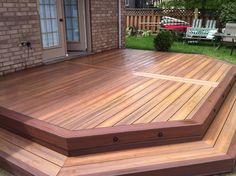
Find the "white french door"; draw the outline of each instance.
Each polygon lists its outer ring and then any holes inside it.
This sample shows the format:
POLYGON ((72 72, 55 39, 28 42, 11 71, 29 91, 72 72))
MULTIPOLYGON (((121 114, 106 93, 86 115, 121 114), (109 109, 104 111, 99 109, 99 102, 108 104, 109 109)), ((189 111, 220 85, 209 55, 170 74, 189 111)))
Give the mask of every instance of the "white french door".
POLYGON ((39 11, 40 15, 41 31, 42 38, 43 52, 43 59, 46 60, 53 58, 64 56, 66 55, 67 51, 65 39, 65 29, 63 17, 63 4, 62 0, 39 0, 39 11))

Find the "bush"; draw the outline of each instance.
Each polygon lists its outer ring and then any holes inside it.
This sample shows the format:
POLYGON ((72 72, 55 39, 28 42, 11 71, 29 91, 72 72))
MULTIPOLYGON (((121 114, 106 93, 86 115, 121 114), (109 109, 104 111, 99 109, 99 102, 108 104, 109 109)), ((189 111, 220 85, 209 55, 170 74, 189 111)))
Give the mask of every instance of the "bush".
POLYGON ((154 46, 157 51, 169 51, 169 50, 171 47, 173 43, 173 36, 171 32, 169 31, 161 31, 154 39, 154 46))
POLYGON ((136 36, 138 33, 138 28, 137 27, 129 26, 126 30, 126 35, 131 36, 136 36))
POLYGON ((145 37, 151 36, 152 32, 153 31, 148 30, 144 30, 143 32, 142 30, 142 36, 145 37))
POLYGON ((223 25, 225 26, 226 23, 231 22, 236 22, 236 2, 228 2, 230 3, 223 4, 221 9, 220 12, 220 18, 223 25))

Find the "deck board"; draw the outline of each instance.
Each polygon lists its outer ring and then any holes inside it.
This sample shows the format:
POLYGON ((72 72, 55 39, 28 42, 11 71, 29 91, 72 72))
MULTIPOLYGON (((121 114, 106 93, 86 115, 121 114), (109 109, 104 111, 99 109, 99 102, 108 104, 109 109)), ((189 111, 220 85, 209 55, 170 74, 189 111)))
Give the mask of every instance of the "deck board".
POLYGON ((15 145, 20 149, 26 150, 28 152, 38 156, 44 159, 53 163, 58 166, 62 167, 67 157, 63 155, 53 151, 36 143, 34 143, 24 138, 9 132, 7 130, 1 129, 0 130, 0 136, 1 140, 3 140, 9 143, 10 144, 15 145))
POLYGON ((219 84, 230 69, 230 65, 209 58, 202 55, 181 54, 171 53, 160 53, 148 51, 130 50, 113 50, 107 52, 89 56, 61 63, 54 65, 23 72, 17 77, 13 74, 1 79, 0 90, 0 104, 1 106, 39 120, 64 128, 71 130, 75 130, 128 125, 181 120, 190 119, 193 115, 205 101, 210 94, 219 84))
POLYGON ((7 141, 2 139, 0 139, 0 143, 1 143, 0 147, 0 151, 4 153, 7 157, 5 158, 8 160, 18 160, 24 163, 26 163, 31 167, 36 168, 42 172, 52 176, 56 176, 61 169, 61 167, 57 165, 56 165, 50 161, 44 159, 39 156, 25 150, 15 145, 13 145, 7 141))
MULTIPOLYGON (((53 124, 68 129, 77 131, 61 130, 59 138, 68 135, 72 138, 66 138, 71 142, 61 144, 70 146, 70 151, 84 149, 91 147, 96 148, 96 153, 89 152, 79 156, 68 157, 44 146, 0 128, 0 165, 7 166, 8 170, 14 169, 24 171, 30 174, 21 174, 26 175, 75 176, 73 175, 90 176, 133 175, 137 176, 148 175, 158 175, 163 176, 172 174, 181 175, 204 175, 231 171, 235 159, 236 123, 236 83, 228 95, 223 93, 217 96, 228 96, 217 113, 213 122, 208 129, 203 139, 198 137, 198 141, 188 142, 184 137, 191 137, 182 133, 188 133, 194 136, 200 134, 194 132, 202 127, 194 128, 189 121, 205 103, 215 90, 224 89, 223 80, 228 75, 232 73, 231 66, 200 55, 191 55, 168 53, 145 52, 133 50, 114 50, 108 52, 54 65, 47 66, 21 72, 17 76, 14 74, 4 77, 0 81, 0 106, 11 109, 30 116, 25 118, 28 124, 33 123, 32 117, 48 124, 53 124), (123 136, 119 135, 121 142, 133 142, 131 148, 119 148, 119 150, 108 150, 109 146, 113 144, 113 134, 107 136, 99 130, 106 127, 116 134, 115 129, 120 126, 122 130, 128 126, 137 128, 134 134, 125 135, 132 131, 126 132, 123 136), (157 138, 157 131, 151 131, 147 134, 141 127, 140 123, 154 125, 165 125, 176 122, 175 126, 171 126, 172 129, 189 127, 185 130, 163 130, 166 138, 157 138), (135 72, 176 77, 217 84, 204 85, 191 82, 137 76, 135 72), (183 138, 182 142, 177 144, 164 143, 141 147, 135 147, 138 138, 143 142, 156 139, 160 141, 176 139, 183 138), (93 134, 84 140, 85 131, 95 130, 95 138, 90 138, 93 134), (97 132, 105 136, 96 141, 97 132), (97 151, 98 147, 103 147, 107 150, 97 151), (79 133, 78 140, 74 140, 79 133)), ((57 128, 45 127, 54 132, 49 138, 56 137, 57 128)), ((22 126, 27 131, 36 134, 29 126, 22 126)), ((38 133, 44 138, 48 133, 38 133)), ((1 110, 1 113, 6 114, 11 112, 1 110)), ((62 143, 59 139, 58 145, 62 143)), ((211 104, 215 101, 211 99, 211 104)))

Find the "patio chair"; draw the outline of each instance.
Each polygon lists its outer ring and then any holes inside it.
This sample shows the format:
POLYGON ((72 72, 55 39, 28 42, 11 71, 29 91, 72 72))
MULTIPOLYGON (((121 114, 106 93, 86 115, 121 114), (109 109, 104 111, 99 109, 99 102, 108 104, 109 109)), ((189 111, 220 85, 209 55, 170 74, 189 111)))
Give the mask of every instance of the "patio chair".
POLYGON ((236 45, 236 23, 227 23, 226 26, 224 34, 227 36, 222 37, 222 42, 227 44, 227 43, 231 45, 232 46, 231 53, 232 56, 234 49, 236 45))
POLYGON ((216 20, 207 20, 205 28, 212 29, 216 29, 216 20))
POLYGON ((235 36, 236 34, 236 23, 227 23, 226 26, 224 33, 225 34, 228 36, 222 38, 223 42, 232 42, 232 38, 233 39, 230 35, 231 35, 235 36))
POLYGON ((216 21, 214 20, 208 20, 204 29, 202 26, 202 19, 194 19, 193 21, 192 28, 188 28, 186 34, 187 35, 183 38, 186 40, 198 40, 196 41, 204 40, 208 40, 213 41, 214 39, 214 34, 217 33, 218 29, 214 28, 216 27, 216 21))
POLYGON ((192 28, 201 28, 202 26, 202 19, 194 19, 192 24, 192 28))

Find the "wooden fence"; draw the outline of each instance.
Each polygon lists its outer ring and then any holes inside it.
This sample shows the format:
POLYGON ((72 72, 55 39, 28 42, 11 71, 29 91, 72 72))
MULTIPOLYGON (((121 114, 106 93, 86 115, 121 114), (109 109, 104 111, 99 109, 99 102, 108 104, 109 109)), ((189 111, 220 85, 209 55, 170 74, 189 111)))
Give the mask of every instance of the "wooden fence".
MULTIPOLYGON (((160 23, 163 16, 168 16, 180 19, 185 21, 191 24, 194 18, 194 10, 168 9, 161 10, 157 9, 126 9, 126 27, 131 26, 136 27, 140 30, 150 30, 154 32, 155 32, 159 30, 158 24, 160 23)), ((212 19, 217 20, 217 26, 218 24, 218 18, 215 14, 205 13, 208 15, 204 16, 199 15, 199 18, 201 18, 205 21, 209 19, 212 19)))

